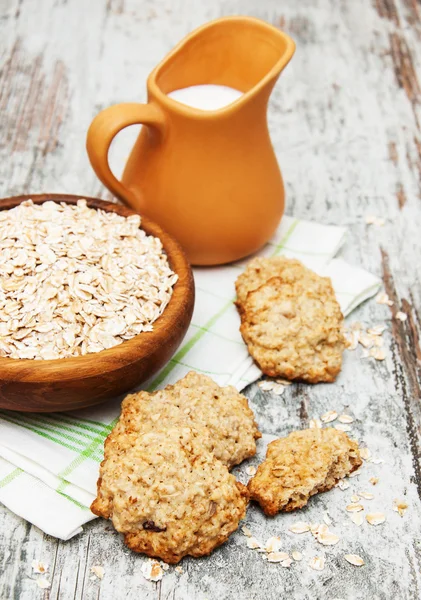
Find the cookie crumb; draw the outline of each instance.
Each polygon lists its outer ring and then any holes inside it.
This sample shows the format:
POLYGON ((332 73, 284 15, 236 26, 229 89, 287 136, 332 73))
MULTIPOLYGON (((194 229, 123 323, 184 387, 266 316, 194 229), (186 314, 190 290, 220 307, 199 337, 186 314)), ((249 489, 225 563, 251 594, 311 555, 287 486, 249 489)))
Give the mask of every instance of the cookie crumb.
POLYGON ((405 501, 397 499, 394 499, 393 504, 393 510, 399 513, 400 516, 403 517, 405 513, 408 508, 408 504, 405 501))
POLYGON ((31 564, 32 568, 35 573, 42 574, 47 572, 49 568, 49 565, 44 563, 41 561, 33 560, 31 564))
POLYGON ((158 561, 154 560, 149 560, 141 566, 141 572, 144 578, 150 581, 156 582, 161 580, 164 574, 164 572, 161 566, 158 561))

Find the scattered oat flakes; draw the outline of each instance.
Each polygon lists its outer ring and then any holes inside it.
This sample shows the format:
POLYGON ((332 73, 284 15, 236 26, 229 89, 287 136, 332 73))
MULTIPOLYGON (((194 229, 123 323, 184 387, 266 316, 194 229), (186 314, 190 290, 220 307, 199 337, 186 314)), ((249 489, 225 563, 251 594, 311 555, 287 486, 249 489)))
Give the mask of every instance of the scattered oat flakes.
POLYGON ((377 465, 378 464, 383 464, 384 462, 384 460, 380 458, 373 458, 371 459, 370 459, 372 463, 377 465))
POLYGON ((289 527, 289 531, 293 533, 298 534, 304 533, 310 531, 310 525, 307 523, 300 521, 289 527))
POLYGON ((39 588, 43 589, 47 589, 51 587, 51 583, 45 578, 43 577, 41 577, 37 579, 36 582, 39 588))
POLYGON ((275 379, 276 383, 282 384, 284 386, 288 386, 292 384, 292 382, 288 380, 279 378, 275 379))
POLYGON ((176 566, 178 567, 174 567, 176 568, 174 569, 176 573, 180 575, 184 572, 182 567, 180 566, 176 566))
POLYGON ((248 527, 247 528, 244 524, 241 528, 242 531, 244 535, 248 537, 252 537, 252 534, 248 527))
POLYGON ((380 292, 376 297, 375 299, 377 303, 386 305, 391 306, 393 305, 393 301, 390 300, 388 296, 385 292, 380 292))
POLYGON ((354 554, 346 554, 348 555, 344 555, 345 560, 349 563, 355 566, 363 566, 365 563, 363 559, 359 556, 354 554))
POLYGON ((281 562, 281 566, 284 568, 289 568, 293 562, 291 558, 289 558, 281 562))
POLYGON ((169 569, 169 564, 165 562, 161 561, 160 563, 162 568, 164 571, 168 571, 169 569))
POLYGON ((349 482, 343 479, 339 480, 335 487, 337 487, 343 491, 344 491, 350 487, 350 486, 349 482))
POLYGON ((268 553, 277 553, 280 549, 282 544, 281 539, 278 535, 277 537, 270 537, 266 542, 265 547, 265 551, 268 553))
POLYGON ((374 336, 369 335, 368 333, 362 332, 359 337, 359 343, 365 348, 370 348, 373 346, 374 342, 374 336))
POLYGON ((379 361, 383 361, 386 357, 386 354, 384 349, 376 346, 370 349, 369 355, 379 361))
POLYGON ((371 225, 378 226, 380 227, 385 225, 385 221, 383 218, 377 217, 373 215, 368 215, 365 217, 365 221, 367 225, 371 225))
POLYGON ((268 562, 278 563, 281 562, 286 561, 290 559, 289 555, 285 552, 281 552, 275 551, 268 553, 268 554, 267 558, 268 562))
POLYGON ((372 500, 374 497, 375 496, 371 493, 367 492, 358 492, 358 495, 362 498, 366 500, 372 500))
POLYGON ((354 418, 352 416, 345 414, 343 414, 338 417, 338 421, 341 423, 345 424, 349 424, 353 422, 354 422, 354 418))
POLYGON ((367 349, 363 349, 360 356, 362 360, 363 359, 369 358, 370 354, 368 350, 367 349))
POLYGON ((348 432, 352 430, 351 426, 347 424, 343 423, 339 423, 334 425, 335 429, 345 432, 348 432))
POLYGON ((272 388, 272 393, 276 395, 281 395, 283 394, 285 390, 285 386, 281 384, 275 382, 272 388))
POLYGON ((370 483, 374 486, 378 484, 379 480, 379 478, 375 477, 371 477, 369 480, 370 483))
POLYGON ((350 326, 351 330, 358 331, 360 331, 363 327, 361 323, 357 321, 354 321, 350 326))
POLYGON ((264 391, 271 391, 273 388, 274 382, 267 380, 262 380, 264 381, 259 381, 258 384, 259 388, 263 390, 264 391))
POLYGON ((398 311, 394 317, 402 322, 403 322, 407 320, 408 316, 407 314, 401 311, 398 311))
POLYGON ((324 569, 325 565, 325 559, 324 557, 314 556, 309 562, 309 566, 314 570, 321 571, 324 569))
POLYGON ((369 524, 374 525, 378 525, 384 523, 386 519, 386 516, 382 513, 370 513, 366 515, 366 520, 369 524))
POLYGON ((362 447, 364 448, 360 448, 360 455, 363 460, 369 460, 371 457, 371 451, 366 447, 362 447))
POLYGON ((324 522, 327 526, 331 525, 332 522, 329 515, 327 511, 326 510, 323 516, 323 520, 324 522))
POLYGON ((403 517, 405 513, 408 508, 408 504, 405 501, 397 499, 394 499, 393 504, 393 510, 399 513, 400 516, 403 517))
POLYGON ((374 346, 379 347, 383 347, 384 343, 384 341, 382 337, 378 336, 373 338, 374 340, 374 346))
POLYGON ((361 526, 364 520, 363 515, 361 512, 357 512, 353 513, 350 513, 350 518, 353 522, 355 524, 358 526, 361 526))
POLYGON ((254 537, 250 537, 247 541, 247 547, 251 549, 263 549, 263 545, 255 538, 254 537))
POLYGON ((353 351, 358 347, 359 339, 359 331, 351 331, 350 332, 345 334, 346 339, 348 343, 347 349, 351 351, 353 351))
POLYGON ((309 424, 309 428, 311 429, 315 429, 315 428, 319 429, 322 428, 322 423, 320 419, 314 418, 316 419, 310 419, 309 424))
POLYGON ((329 423, 335 420, 337 420, 336 419, 338 415, 336 411, 332 410, 331 410, 321 416, 320 418, 323 423, 329 423))
POLYGON ((360 475, 362 471, 362 467, 359 468, 349 474, 348 477, 351 478, 355 477, 360 475))
POLYGON ((251 476, 253 476, 255 475, 257 470, 256 467, 252 466, 248 466, 246 469, 246 473, 251 476))
POLYGON ((355 494, 351 496, 351 502, 356 503, 360 500, 359 496, 355 494))
POLYGON ((96 575, 97 578, 102 579, 103 579, 104 575, 104 569, 103 567, 98 565, 93 565, 90 570, 95 575, 96 575))
POLYGON ((154 560, 149 560, 141 565, 141 572, 145 579, 156 582, 161 580, 163 576, 164 572, 161 566, 158 561, 154 560))
POLYGON ((45 573, 49 570, 49 565, 42 562, 41 561, 33 560, 31 564, 32 568, 35 573, 41 573, 39 574, 45 573))
POLYGON ((293 551, 292 554, 292 558, 296 561, 301 561, 303 557, 302 553, 298 551, 293 551))
POLYGON ((364 510, 364 507, 360 504, 356 503, 352 503, 346 506, 347 513, 348 512, 358 512, 364 510))
POLYGON ((315 537, 319 532, 322 533, 328 531, 328 529, 327 525, 323 524, 315 523, 311 523, 310 526, 310 531, 315 537))
POLYGON ((374 325, 376 326, 367 329, 367 333, 371 335, 377 336, 381 336, 383 333, 387 328, 387 326, 383 324, 378 324, 380 325, 374 325))
POLYGON ((329 531, 321 531, 323 532, 319 532, 316 536, 317 541, 323 545, 334 545, 338 543, 340 539, 337 535, 329 531))

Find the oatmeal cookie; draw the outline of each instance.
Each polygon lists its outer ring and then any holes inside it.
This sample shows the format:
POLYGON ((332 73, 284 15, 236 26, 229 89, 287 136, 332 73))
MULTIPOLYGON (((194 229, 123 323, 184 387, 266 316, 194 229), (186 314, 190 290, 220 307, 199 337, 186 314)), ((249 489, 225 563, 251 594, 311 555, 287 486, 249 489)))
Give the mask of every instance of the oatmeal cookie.
MULTIPOLYGON (((266 270, 262 268, 251 279, 254 287, 260 277, 279 266, 281 275, 270 278, 247 293, 246 299, 239 300, 241 320, 240 331, 252 357, 265 374, 290 379, 298 379, 313 383, 334 381, 341 368, 343 351, 347 345, 342 331, 343 317, 333 289, 330 280, 314 273, 296 261, 283 258, 276 263, 270 262, 266 270)), ((240 286, 240 298, 244 298, 245 281, 240 286)))
POLYGON ((196 431, 188 427, 164 429, 160 427, 137 436, 131 446, 124 452, 113 454, 113 447, 107 446, 107 457, 101 465, 101 478, 98 484, 98 496, 91 508, 95 514, 111 518, 116 529, 124 534, 125 542, 131 549, 163 560, 169 563, 178 563, 185 554, 197 557, 208 554, 216 547, 225 542, 245 515, 248 499, 248 491, 202 443, 196 431))
POLYGON ((275 256, 268 258, 258 257, 251 260, 247 265, 245 270, 237 279, 235 284, 237 296, 237 300, 236 304, 241 313, 248 294, 258 288, 272 277, 284 275, 286 278, 293 277, 295 272, 300 270, 304 267, 298 260, 275 256))
POLYGON ((250 497, 258 502, 266 514, 272 516, 281 511, 290 511, 304 507, 312 495, 329 490, 341 479, 359 467, 362 463, 357 443, 349 439, 345 433, 332 428, 310 429, 293 432, 286 437, 276 440, 269 444, 265 461, 259 465, 256 475, 248 482, 250 497))
POLYGON ((122 411, 119 422, 107 440, 106 449, 110 444, 125 450, 133 443, 132 437, 152 429, 179 426, 193 427, 200 436, 205 447, 230 468, 257 453, 255 440, 261 437, 246 397, 242 395, 232 386, 220 387, 210 377, 190 371, 186 376, 175 384, 153 393, 141 392, 127 396, 122 404, 122 411))

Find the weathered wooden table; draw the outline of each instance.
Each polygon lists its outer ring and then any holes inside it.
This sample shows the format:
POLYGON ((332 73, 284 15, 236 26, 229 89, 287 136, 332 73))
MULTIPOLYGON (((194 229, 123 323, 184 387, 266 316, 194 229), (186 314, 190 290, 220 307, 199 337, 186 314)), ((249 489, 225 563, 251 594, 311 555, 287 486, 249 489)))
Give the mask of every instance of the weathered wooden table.
MULTIPOLYGON (((251 506, 246 523, 259 537, 281 534, 285 550, 299 549, 305 558, 288 569, 265 562, 259 554, 246 547, 246 538, 239 532, 208 558, 184 561, 181 577, 171 569, 160 583, 146 582, 139 570, 144 559, 128 551, 110 525, 99 519, 86 526, 84 533, 66 543, 45 535, 4 508, 0 508, 0 599, 131 599, 146 598, 204 600, 243 599, 413 599, 421 597, 420 551, 421 537, 420 468, 421 418, 420 275, 421 243, 421 91, 417 75, 421 62, 421 6, 417 0, 257 0, 241 1, 131 0, 71 0, 1 0, 0 195, 49 191, 109 197, 92 172, 84 148, 86 130, 93 116, 102 108, 117 102, 145 100, 145 81, 150 70, 182 36, 196 26, 217 16, 244 13, 260 17, 284 29, 295 38, 298 50, 272 97, 269 116, 271 134, 287 185, 287 213, 300 217, 349 227, 349 238, 342 252, 344 258, 383 277, 385 288, 394 303, 390 308, 369 301, 350 317, 368 324, 386 322, 386 361, 362 360, 359 351, 347 353, 342 374, 335 385, 291 385, 283 396, 273 396, 252 385, 247 392, 262 430, 275 436, 308 425, 308 420, 332 409, 342 412, 345 407, 356 419, 352 430, 380 461, 367 463, 361 475, 351 480, 349 491, 336 489, 313 500, 299 516, 279 516, 269 521, 251 506), (320 520, 327 510, 341 542, 333 547, 320 546, 309 534, 295 536, 286 530, 292 519, 320 520), (356 526, 344 510, 353 492, 361 489, 375 494, 369 508, 386 513, 386 524, 356 526), (50 563, 51 590, 39 590, 30 571, 33 558, 50 563), (391 509, 394 497, 405 499, 410 507, 402 518, 391 509), (367 564, 357 569, 342 558, 347 552, 361 555, 367 564), (309 569, 308 562, 315 555, 326 557, 326 568, 320 572, 309 569), (367 214, 385 218, 385 226, 366 226, 367 214), (91 576, 91 565, 103 565, 105 572, 103 580, 91 576), (409 316, 404 323, 393 317, 399 309, 409 316), (373 475, 380 479, 375 488, 368 481, 373 475)), ((123 132, 112 151, 116 170, 121 168, 136 132, 123 132)))

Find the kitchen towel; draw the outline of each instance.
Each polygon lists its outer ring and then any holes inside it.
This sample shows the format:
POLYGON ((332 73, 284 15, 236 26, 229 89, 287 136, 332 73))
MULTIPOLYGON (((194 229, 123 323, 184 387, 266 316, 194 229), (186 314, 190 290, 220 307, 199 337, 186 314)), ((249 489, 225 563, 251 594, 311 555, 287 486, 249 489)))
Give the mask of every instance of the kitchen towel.
MULTIPOLYGON (((102 459, 104 442, 119 415, 121 398, 117 398, 101 406, 72 413, 35 414, 0 411, 0 501, 16 514, 28 520, 50 535, 66 540, 80 532, 83 524, 95 517, 88 508, 95 496, 99 465, 102 459)), ((261 376, 259 369, 255 366, 239 333, 239 317, 233 303, 235 296, 234 282, 249 259, 218 267, 194 269, 196 300, 192 322, 180 347, 166 366, 142 387, 151 390, 173 383, 192 370, 207 374, 221 385, 233 384, 240 390, 261 376)), ((377 293, 381 280, 363 270, 334 257, 345 240, 346 231, 343 227, 328 226, 284 216, 276 235, 258 254, 262 256, 281 255, 301 260, 308 267, 321 274, 331 277, 338 300, 345 316, 363 301, 377 293)))

